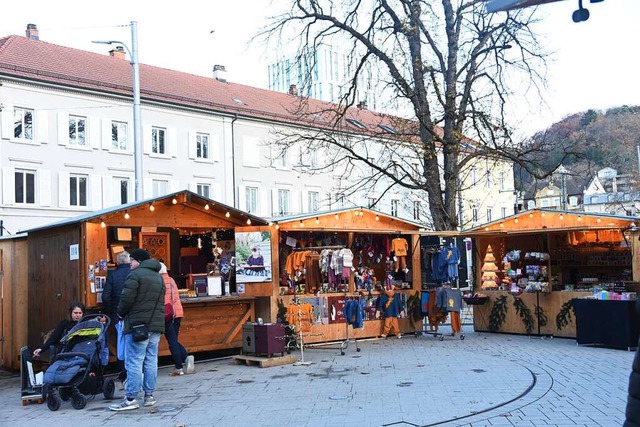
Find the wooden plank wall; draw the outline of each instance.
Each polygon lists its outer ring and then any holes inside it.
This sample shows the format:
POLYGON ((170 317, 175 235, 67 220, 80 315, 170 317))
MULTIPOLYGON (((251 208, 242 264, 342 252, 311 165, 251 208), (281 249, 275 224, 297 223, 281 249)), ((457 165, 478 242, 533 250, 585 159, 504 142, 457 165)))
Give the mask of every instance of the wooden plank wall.
POLYGON ((36 349, 43 341, 44 335, 50 330, 56 327, 59 321, 67 316, 70 304, 75 301, 86 303, 84 292, 81 291, 81 273, 84 269, 84 257, 80 224, 71 225, 29 233, 28 282, 29 308, 28 331, 28 346, 36 349), (72 244, 80 244, 80 260, 70 260, 69 249, 72 244))
POLYGON ((20 368, 19 355, 20 349, 27 344, 27 325, 29 309, 28 304, 28 288, 27 284, 28 268, 27 257, 28 243, 26 238, 0 240, 0 282, 2 289, 2 298, 0 306, 0 317, 2 325, 2 340, 0 344, 0 366, 7 369, 17 370, 20 368))

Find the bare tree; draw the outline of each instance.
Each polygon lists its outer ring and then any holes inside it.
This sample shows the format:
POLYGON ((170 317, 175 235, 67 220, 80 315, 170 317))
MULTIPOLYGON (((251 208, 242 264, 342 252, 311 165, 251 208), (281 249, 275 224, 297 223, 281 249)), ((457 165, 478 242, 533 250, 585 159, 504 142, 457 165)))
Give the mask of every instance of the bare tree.
POLYGON ((531 8, 497 14, 487 14, 483 0, 293 0, 289 11, 277 17, 260 35, 283 44, 292 39, 299 40, 298 57, 305 65, 307 84, 312 81, 314 55, 322 44, 338 44, 350 58, 349 77, 337 104, 320 104, 301 96, 297 112, 318 125, 317 129, 294 133, 280 130, 276 139, 283 151, 297 144, 305 151, 323 152, 328 159, 320 170, 347 179, 349 192, 373 186, 385 186, 379 197, 392 187, 426 194, 432 226, 435 230, 455 230, 459 225, 460 192, 465 190, 466 175, 477 161, 516 162, 534 176, 542 177, 549 173, 539 169, 534 161, 544 155, 549 141, 517 145, 512 139, 513 130, 507 122, 508 108, 515 108, 513 95, 524 90, 538 97, 544 83, 545 57, 532 30, 535 9, 531 8), (376 126, 371 112, 365 109, 358 97, 364 75, 373 71, 395 103, 393 112, 409 111, 404 120, 395 116, 378 115, 375 119, 384 126, 376 126), (285 39, 285 34, 296 34, 295 38, 285 39))

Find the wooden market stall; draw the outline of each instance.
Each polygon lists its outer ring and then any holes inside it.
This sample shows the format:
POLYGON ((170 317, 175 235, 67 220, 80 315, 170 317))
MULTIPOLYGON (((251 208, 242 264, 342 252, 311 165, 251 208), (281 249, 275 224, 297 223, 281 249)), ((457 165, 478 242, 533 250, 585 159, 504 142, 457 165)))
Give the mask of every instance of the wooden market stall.
MULTIPOLYGON (((255 303, 261 297, 268 301, 272 290, 256 287, 243 288, 243 293, 237 293, 238 287, 229 271, 235 256, 235 229, 240 226, 246 228, 266 226, 267 221, 186 190, 164 196, 94 212, 28 231, 28 301, 27 342, 32 349, 42 343, 43 336, 66 314, 69 304, 74 301, 82 301, 90 311, 102 311, 101 294, 109 269, 114 268, 117 253, 142 247, 148 250, 152 257, 164 261, 181 290, 181 297, 185 313, 181 328, 181 343, 192 352, 242 347, 242 324, 255 318, 255 303)), ((169 350, 165 340, 161 340, 160 355, 169 355, 169 350)))
POLYGON ((626 299, 634 297, 633 292, 640 290, 637 282, 640 278, 640 254, 636 218, 601 214, 533 209, 466 231, 463 235, 474 238, 476 250, 476 274, 475 291, 488 298, 475 300, 481 304, 474 306, 474 330, 576 338, 576 319, 571 301, 575 298, 592 297, 597 290, 610 291, 614 298, 626 299))
MULTIPOLYGON (((272 264, 274 281, 273 296, 271 308, 271 320, 282 319, 285 312, 297 302, 310 304, 313 308, 313 324, 304 335, 304 343, 315 343, 347 340, 347 332, 350 338, 376 337, 381 334, 383 321, 375 319, 375 299, 380 295, 387 279, 394 284, 405 306, 408 296, 420 294, 421 284, 419 235, 423 225, 364 208, 351 208, 293 216, 272 218, 275 234, 272 264), (364 328, 353 330, 350 326, 348 333, 343 313, 345 300, 365 298, 364 328), (342 257, 346 249, 351 267, 342 270, 344 274, 330 277, 328 271, 332 267, 322 264, 327 262, 327 256, 342 257), (395 257, 391 250, 394 244, 402 244, 406 241, 407 255, 395 257)), ((403 332, 414 332, 407 318, 402 318, 399 325, 403 332)), ((422 328, 419 321, 415 328, 422 328)))

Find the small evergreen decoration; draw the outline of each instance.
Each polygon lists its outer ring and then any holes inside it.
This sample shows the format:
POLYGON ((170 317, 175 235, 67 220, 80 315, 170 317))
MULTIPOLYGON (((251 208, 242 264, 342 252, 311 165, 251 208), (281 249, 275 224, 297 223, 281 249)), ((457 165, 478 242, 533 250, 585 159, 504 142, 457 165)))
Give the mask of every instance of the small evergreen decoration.
POLYGON ((493 305, 489 318, 489 326, 488 324, 489 331, 494 332, 500 329, 506 318, 507 311, 508 311, 507 297, 508 296, 504 295, 498 298, 497 298, 493 305))
POLYGON ((525 327, 527 334, 531 334, 533 330, 534 322, 533 315, 532 317, 531 312, 524 302, 519 298, 514 298, 514 302, 513 304, 516 310, 516 312, 521 318, 525 327))
POLYGON ((277 314, 277 320, 282 324, 287 324, 286 317, 287 312, 287 308, 284 304, 283 299, 277 299, 277 305, 278 309, 277 314))
POLYGON ((541 306, 535 305, 535 315, 538 321, 539 326, 542 327, 546 326, 548 323, 548 318, 544 310, 541 306))
POLYGON ((571 300, 564 303, 556 317, 556 326, 558 330, 562 330, 566 326, 573 320, 571 314, 573 311, 573 305, 571 300))

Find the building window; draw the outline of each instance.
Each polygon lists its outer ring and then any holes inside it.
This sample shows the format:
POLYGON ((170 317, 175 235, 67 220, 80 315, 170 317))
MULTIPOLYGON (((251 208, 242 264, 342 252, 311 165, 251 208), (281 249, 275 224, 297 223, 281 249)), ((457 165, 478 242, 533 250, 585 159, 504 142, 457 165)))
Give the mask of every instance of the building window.
POLYGON ((83 175, 70 175, 70 198, 69 202, 70 206, 87 206, 87 176, 83 175))
POLYGON ((501 191, 505 191, 506 189, 506 176, 505 172, 500 172, 499 177, 499 187, 501 191))
POLYGON ((367 200, 368 200, 367 204, 368 208, 373 208, 375 206, 376 202, 376 198, 369 197, 367 200))
POLYGON ((313 149, 310 149, 309 154, 309 166, 312 168, 316 168, 318 165, 318 155, 317 150, 313 149))
POLYGON ((203 197, 207 198, 211 198, 210 195, 210 186, 211 185, 207 184, 198 183, 196 187, 196 190, 197 194, 203 197))
POLYGON ((536 202, 533 200, 528 200, 527 203, 527 209, 534 209, 536 205, 536 202))
POLYGON ((127 132, 128 128, 127 123, 123 122, 112 121, 112 150, 118 150, 125 151, 129 149, 128 145, 127 136, 127 132))
POLYGON ((478 208, 476 207, 472 207, 472 222, 477 223, 478 221, 478 208))
POLYGON ((485 180, 485 187, 487 188, 491 188, 492 186, 492 178, 491 174, 489 170, 486 171, 485 180))
POLYGON ((476 167, 472 167, 471 172, 471 183, 473 186, 477 185, 478 180, 477 179, 477 169, 476 167))
POLYGON ((338 193, 336 196, 336 202, 337 208, 343 208, 344 206, 344 201, 345 197, 343 193, 338 193))
POLYGON ((165 195, 168 193, 168 181, 164 180, 155 180, 155 178, 152 182, 152 195, 153 197, 157 197, 165 195))
POLYGON ((258 187, 246 187, 245 192, 246 190, 246 212, 253 214, 257 213, 258 199, 258 187))
POLYGON ((391 201, 391 216, 398 216, 398 212, 399 200, 395 199, 394 199, 392 200, 391 201))
POLYGON ((70 115, 69 118, 69 145, 86 146, 86 117, 74 116, 70 115))
POLYGON ((420 220, 420 213, 421 205, 420 201, 413 201, 413 219, 416 220, 420 220))
POLYGON ((492 208, 487 208, 486 216, 486 220, 487 222, 491 222, 492 220, 492 208))
POLYGON ((35 204, 35 171, 15 171, 15 203, 20 204, 35 204))
POLYGON ((506 207, 502 207, 501 210, 501 217, 504 218, 507 216, 507 209, 506 207))
POLYGON ((114 180, 115 200, 114 200, 116 204, 124 204, 129 203, 129 197, 130 179, 125 177, 115 177, 114 180))
POLYGON ((316 191, 312 191, 308 192, 308 212, 317 212, 319 209, 319 201, 320 193, 316 191))
POLYGON ((16 139, 32 141, 34 139, 33 134, 33 118, 34 114, 33 110, 20 108, 15 108, 14 113, 14 138, 16 139))
POLYGON ((279 168, 287 168, 288 166, 288 151, 287 149, 283 149, 283 150, 280 154, 275 160, 275 166, 279 168))
POLYGON ((152 153, 159 154, 166 154, 166 129, 157 127, 152 127, 152 153))
POLYGON ((279 189, 278 192, 278 214, 283 215, 285 215, 289 213, 289 209, 290 191, 286 189, 279 189))
POLYGON ((210 139, 209 134, 201 133, 196 133, 196 157, 199 159, 210 159, 210 150, 209 152, 210 144, 210 139))

